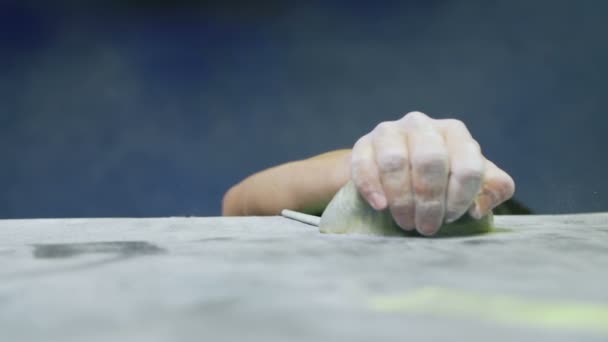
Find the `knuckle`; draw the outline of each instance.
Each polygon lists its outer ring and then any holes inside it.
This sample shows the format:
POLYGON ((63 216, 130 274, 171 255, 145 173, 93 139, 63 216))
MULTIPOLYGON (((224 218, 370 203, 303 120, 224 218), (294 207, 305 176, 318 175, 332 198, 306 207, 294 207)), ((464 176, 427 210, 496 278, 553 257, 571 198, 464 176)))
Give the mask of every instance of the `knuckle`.
POLYGON ((513 180, 510 176, 506 176, 500 183, 500 189, 501 199, 504 200, 508 199, 512 197, 515 191, 515 185, 513 180))
POLYGON ((408 166, 408 160, 405 155, 393 152, 391 153, 384 153, 378 156, 378 166, 379 170, 383 173, 391 173, 403 170, 408 166))
MULTIPOLYGON (((444 193, 444 188, 440 186, 433 186, 425 184, 415 183, 413 187, 415 193, 416 199, 422 202, 441 197, 444 193)), ((416 202, 417 207, 419 202, 416 202)))
POLYGON ((426 119, 428 119, 427 115, 419 111, 412 111, 406 114, 405 114, 401 120, 406 124, 414 124, 426 119))
POLYGON ((498 171, 493 173, 484 183, 488 184, 490 189, 495 193, 494 197, 498 197, 499 200, 502 201, 506 200, 513 196, 515 189, 515 183, 512 177, 503 170, 498 169, 498 171))
POLYGON ((355 182, 358 189, 361 194, 365 197, 366 197, 371 194, 375 191, 375 189, 372 182, 368 179, 359 179, 359 180, 355 182))
POLYGON ((445 119, 446 126, 450 128, 451 129, 463 130, 467 130, 468 132, 468 129, 465 123, 462 121, 458 119, 445 119))
POLYGON ((423 118, 427 118, 427 115, 419 111, 411 111, 405 115, 405 117, 414 118, 414 119, 419 118, 417 119, 423 118))
POLYGON ((364 135, 357 140, 353 146, 354 150, 355 149, 359 147, 368 141, 369 138, 368 135, 364 135))
POLYGON ((476 140, 472 139, 465 143, 469 151, 474 151, 477 153, 481 153, 481 147, 479 143, 476 140))
POLYGON ((428 153, 421 156, 417 158, 416 163, 416 168, 420 173, 424 174, 429 173, 433 174, 439 172, 447 172, 447 155, 444 153, 437 153, 428 153))
POLYGON ((452 178, 462 184, 468 185, 473 184, 481 183, 483 176, 483 170, 479 168, 469 167, 465 167, 452 171, 452 178))
POLYGON ((394 198, 391 204, 391 208, 396 211, 409 211, 414 209, 415 205, 414 197, 409 194, 407 195, 394 198))
POLYGON ((465 210, 473 204, 479 192, 479 188, 477 188, 475 192, 471 190, 462 190, 457 193, 453 192, 448 193, 446 197, 446 204, 447 208, 453 211, 461 211, 461 212, 465 210))
POLYGON ((422 214, 430 214, 432 215, 442 211, 442 209, 444 204, 442 201, 436 200, 428 200, 416 199, 416 211, 422 214))
POLYGON ((374 131, 381 133, 386 131, 390 129, 394 126, 393 122, 389 121, 383 121, 376 125, 376 126, 374 129, 374 131))

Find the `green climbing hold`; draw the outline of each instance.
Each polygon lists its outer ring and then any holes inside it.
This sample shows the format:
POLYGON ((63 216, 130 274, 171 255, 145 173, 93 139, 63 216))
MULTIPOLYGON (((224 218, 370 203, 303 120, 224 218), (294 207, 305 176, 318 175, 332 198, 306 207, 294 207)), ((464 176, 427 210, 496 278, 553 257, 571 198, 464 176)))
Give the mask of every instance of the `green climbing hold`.
MULTIPOLYGON (((415 231, 409 232, 402 229, 395 223, 389 210, 379 211, 374 210, 358 193, 352 180, 344 186, 334 197, 324 211, 320 221, 319 230, 323 233, 346 234, 360 234, 390 236, 422 236, 415 231)), ((487 233, 492 231, 493 217, 492 213, 478 220, 466 215, 452 223, 443 225, 434 237, 445 237, 473 235, 487 233)))

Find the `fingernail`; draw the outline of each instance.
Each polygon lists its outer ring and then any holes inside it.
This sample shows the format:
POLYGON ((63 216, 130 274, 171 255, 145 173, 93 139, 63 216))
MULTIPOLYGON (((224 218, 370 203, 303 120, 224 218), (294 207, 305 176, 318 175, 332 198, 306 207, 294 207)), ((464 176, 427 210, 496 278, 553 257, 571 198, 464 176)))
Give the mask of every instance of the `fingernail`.
POLYGON ((481 201, 476 202, 474 206, 469 212, 469 214, 472 218, 476 219, 480 219, 483 217, 487 214, 489 210, 486 204, 484 207, 484 203, 482 199, 481 201))
POLYGON ((384 196, 377 192, 370 195, 370 203, 372 207, 376 210, 380 210, 385 208, 386 204, 386 200, 384 196))
POLYGON ((434 223, 428 222, 430 223, 425 223, 420 225, 418 228, 418 232, 423 235, 426 236, 432 236, 436 234, 439 230, 440 229, 440 225, 432 224, 434 223))
POLYGON ((492 198, 487 194, 481 194, 475 202, 475 204, 471 211, 468 213, 475 219, 480 219, 487 214, 487 213, 491 208, 492 198))
POLYGON ((445 212, 444 203, 440 201, 424 201, 417 197, 416 202, 416 226, 419 233, 426 236, 434 235, 440 228, 445 216, 445 212))

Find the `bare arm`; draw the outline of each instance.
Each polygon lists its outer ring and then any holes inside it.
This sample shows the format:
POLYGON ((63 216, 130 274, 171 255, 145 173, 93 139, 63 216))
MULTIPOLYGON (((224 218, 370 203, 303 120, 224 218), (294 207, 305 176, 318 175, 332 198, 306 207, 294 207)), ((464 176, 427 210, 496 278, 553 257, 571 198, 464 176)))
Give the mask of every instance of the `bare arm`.
POLYGON ((290 209, 310 213, 318 213, 322 211, 334 195, 350 178, 350 160, 351 150, 345 149, 325 153, 311 158, 287 163, 262 171, 251 176, 231 188, 224 196, 222 210, 224 216, 255 215, 278 215, 282 209, 290 209))

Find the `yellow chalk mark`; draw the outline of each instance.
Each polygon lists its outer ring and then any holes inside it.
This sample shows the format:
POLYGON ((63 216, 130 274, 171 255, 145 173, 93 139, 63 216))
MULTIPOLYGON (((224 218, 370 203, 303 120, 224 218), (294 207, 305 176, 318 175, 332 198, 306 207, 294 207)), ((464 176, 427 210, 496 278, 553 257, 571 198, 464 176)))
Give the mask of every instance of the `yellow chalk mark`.
POLYGON ((608 334, 608 305, 596 303, 538 300, 515 296, 483 294, 435 287, 426 287, 410 292, 397 295, 380 296, 372 298, 370 302, 372 309, 381 312, 393 312, 416 313, 455 317, 462 317, 475 318, 503 323, 512 323, 538 327, 562 329, 608 334))

